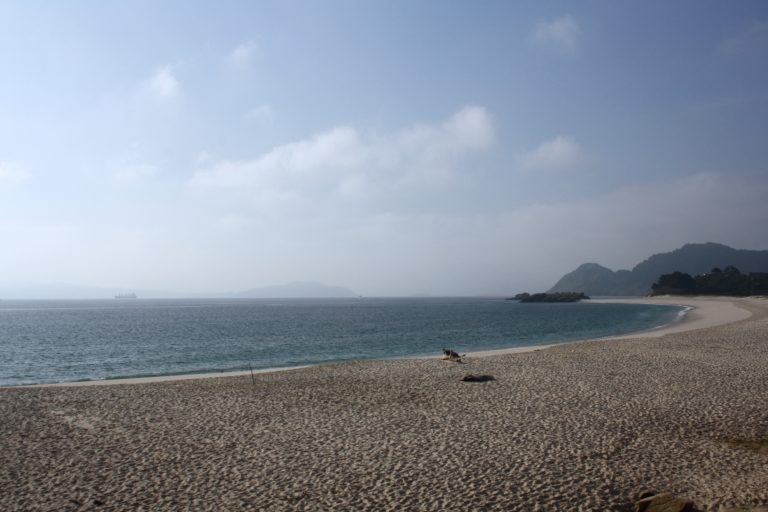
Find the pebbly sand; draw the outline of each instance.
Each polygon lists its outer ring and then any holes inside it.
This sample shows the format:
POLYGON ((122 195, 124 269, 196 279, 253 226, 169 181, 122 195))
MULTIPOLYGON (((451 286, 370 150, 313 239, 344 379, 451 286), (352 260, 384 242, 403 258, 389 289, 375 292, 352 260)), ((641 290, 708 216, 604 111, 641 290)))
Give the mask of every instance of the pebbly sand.
POLYGON ((686 319, 667 328, 616 339, 581 342, 532 351, 468 357, 463 365, 432 359, 408 359, 324 365, 288 371, 246 375, 125 384, 0 389, 0 510, 435 510, 628 510, 642 491, 670 492, 693 499, 701 509, 718 510, 721 505, 768 505, 768 299, 659 299, 697 307, 686 319), (492 375, 496 380, 479 384, 460 381, 465 374, 492 375))

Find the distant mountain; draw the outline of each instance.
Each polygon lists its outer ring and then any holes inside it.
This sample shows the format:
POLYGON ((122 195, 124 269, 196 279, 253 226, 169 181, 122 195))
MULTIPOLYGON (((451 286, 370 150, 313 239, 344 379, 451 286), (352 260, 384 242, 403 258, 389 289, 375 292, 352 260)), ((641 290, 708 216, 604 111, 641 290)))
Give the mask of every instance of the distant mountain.
POLYGON ((631 272, 627 270, 613 271, 596 263, 584 263, 575 270, 562 277, 548 292, 552 293, 559 292, 582 292, 590 296, 621 295, 641 295, 650 291, 650 284, 646 287, 641 283, 634 283, 631 272))
POLYGON ((253 289, 241 292, 235 294, 236 297, 243 298, 348 298, 357 296, 355 293, 348 289, 342 287, 325 285, 325 284, 313 282, 294 282, 288 284, 271 286, 253 289))
POLYGON ((721 244, 720 243, 687 244, 671 252, 654 255, 635 266, 631 271, 625 270, 614 271, 595 263, 586 263, 561 278, 548 292, 582 292, 591 296, 647 295, 651 290, 651 285, 662 275, 677 271, 694 275, 706 273, 717 267, 734 266, 744 273, 755 272, 768 272, 768 251, 738 250, 721 244))

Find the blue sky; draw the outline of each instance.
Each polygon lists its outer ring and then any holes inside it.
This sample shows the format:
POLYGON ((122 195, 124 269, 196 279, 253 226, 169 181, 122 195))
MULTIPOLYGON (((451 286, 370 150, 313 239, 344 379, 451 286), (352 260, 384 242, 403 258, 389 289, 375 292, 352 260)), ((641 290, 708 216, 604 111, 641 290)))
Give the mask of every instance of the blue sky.
POLYGON ((768 5, 764 2, 320 2, 4 2, 0 3, 0 231, 0 283, 77 283, 91 286, 173 290, 190 293, 225 292, 305 279, 341 285, 366 295, 507 293, 548 288, 564 273, 589 260, 624 269, 657 252, 671 250, 687 242, 719 241, 739 248, 768 249, 768 5))

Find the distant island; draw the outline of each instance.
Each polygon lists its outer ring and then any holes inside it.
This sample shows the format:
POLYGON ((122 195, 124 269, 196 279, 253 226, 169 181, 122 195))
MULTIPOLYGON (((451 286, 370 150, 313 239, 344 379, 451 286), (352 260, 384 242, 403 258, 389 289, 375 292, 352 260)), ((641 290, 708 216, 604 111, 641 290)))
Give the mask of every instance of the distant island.
POLYGON ((524 292, 525 293, 520 293, 511 298, 505 300, 516 300, 523 303, 561 303, 576 302, 590 298, 583 293, 577 292, 536 293, 531 294, 524 292))
POLYGON ((118 299, 137 299, 137 297, 136 293, 120 293, 122 294, 118 294, 113 298, 118 299))
POLYGON ((768 273, 760 273, 754 272, 747 274, 742 274, 735 266, 728 266, 723 269, 713 268, 710 272, 694 276, 678 271, 660 276, 657 282, 652 285, 651 295, 718 295, 735 296, 768 295, 768 273))
POLYGON ((547 293, 579 291, 592 296, 637 296, 648 295, 652 290, 652 286, 661 275, 679 272, 695 275, 705 274, 714 268, 736 267, 747 273, 768 272, 768 250, 739 250, 720 244, 710 242, 701 244, 691 243, 668 253, 655 254, 637 265, 631 270, 613 271, 596 263, 586 263, 561 278, 547 293))

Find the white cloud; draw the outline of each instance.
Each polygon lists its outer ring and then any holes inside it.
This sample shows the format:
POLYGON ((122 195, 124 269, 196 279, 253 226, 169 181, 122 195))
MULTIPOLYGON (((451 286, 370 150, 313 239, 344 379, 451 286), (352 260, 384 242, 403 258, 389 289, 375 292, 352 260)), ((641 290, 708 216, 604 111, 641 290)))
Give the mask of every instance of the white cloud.
POLYGON ((269 104, 263 104, 249 110, 245 115, 246 119, 262 124, 270 124, 274 119, 275 114, 273 109, 269 104))
POLYGON ((568 136, 558 136, 553 139, 542 143, 533 150, 517 157, 517 161, 520 166, 526 169, 561 169, 573 166, 580 160, 582 151, 577 142, 572 138, 568 136))
POLYGON ((579 24, 571 15, 567 14, 550 21, 538 23, 534 28, 531 38, 537 44, 565 53, 572 54, 578 49, 578 41, 581 31, 579 24))
POLYGON ((253 59, 258 48, 257 44, 253 41, 247 41, 240 44, 235 48, 232 51, 227 57, 227 61, 230 66, 236 69, 242 70, 249 67, 253 59))
POLYGON ((362 197, 373 189, 389 188, 394 189, 406 186, 431 185, 450 176, 462 155, 485 148, 493 142, 494 132, 490 116, 483 107, 469 106, 457 112, 441 125, 420 124, 388 135, 367 135, 350 126, 336 127, 306 139, 279 146, 251 160, 237 161, 223 161, 195 173, 189 185, 196 189, 210 189, 253 190, 263 194, 269 191, 269 197, 287 197, 294 199, 304 193, 324 194, 330 191, 345 197, 362 197))
POLYGON ((491 144, 494 138, 494 130, 487 111, 481 107, 467 107, 454 114, 442 127, 451 140, 463 145, 463 147, 473 149, 481 149, 486 147, 491 144))
POLYGON ((226 188, 254 187, 259 188, 272 185, 276 181, 288 182, 293 178, 303 178, 325 171, 344 170, 354 166, 358 161, 361 147, 358 134, 354 129, 347 127, 338 127, 305 140, 276 147, 267 153, 253 160, 232 162, 228 161, 220 162, 212 167, 197 172, 192 179, 192 185, 199 187, 226 188))
POLYGON ((4 184, 16 184, 25 181, 31 176, 26 170, 16 164, 9 162, 0 161, 0 187, 4 184))
POLYGON ((119 168, 113 173, 113 177, 118 181, 123 183, 138 182, 155 176, 159 170, 158 166, 151 164, 144 163, 142 164, 137 164, 127 165, 119 168))
POLYGON ((161 98, 171 98, 177 96, 181 91, 181 85, 180 83, 174 74, 172 66, 167 65, 157 69, 148 81, 149 89, 156 95, 161 98))

